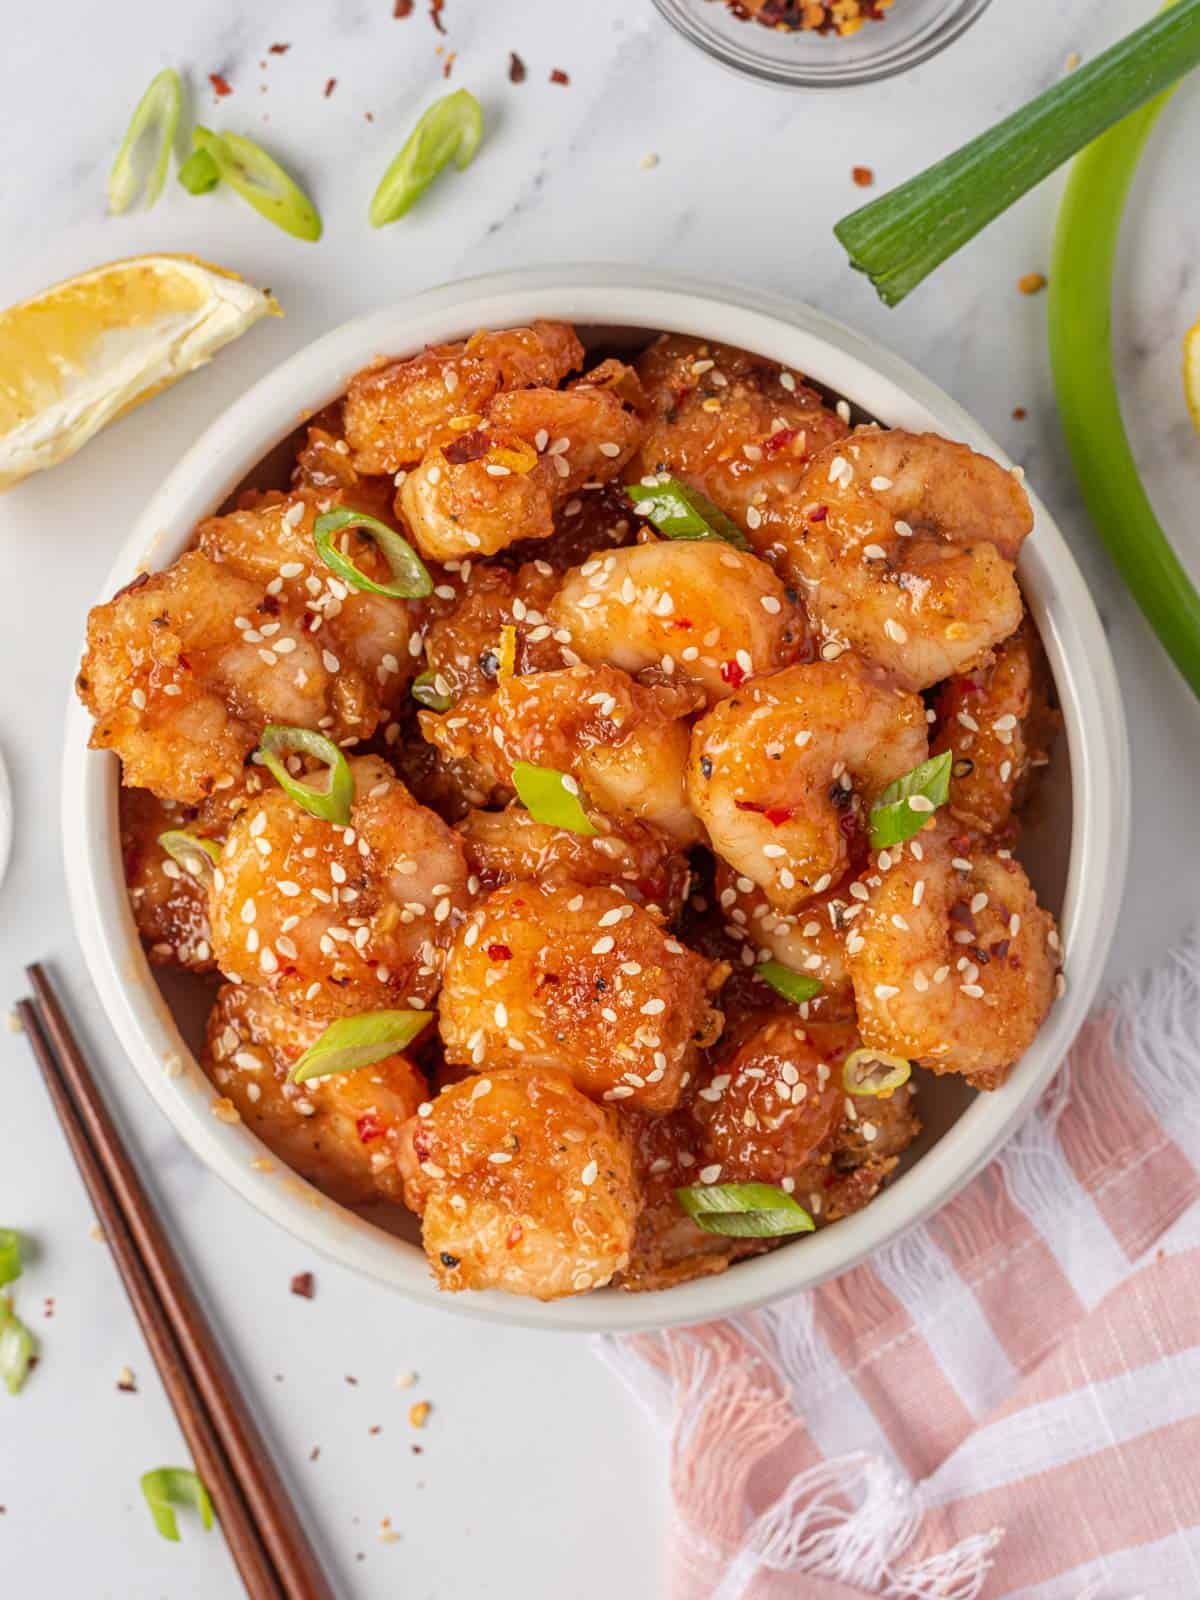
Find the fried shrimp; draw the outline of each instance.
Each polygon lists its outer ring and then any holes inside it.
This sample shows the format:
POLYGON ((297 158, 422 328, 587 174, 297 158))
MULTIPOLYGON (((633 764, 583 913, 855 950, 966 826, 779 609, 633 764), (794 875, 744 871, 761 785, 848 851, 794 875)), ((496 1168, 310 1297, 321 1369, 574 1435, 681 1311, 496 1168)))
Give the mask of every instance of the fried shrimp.
POLYGON ((685 846, 697 842, 703 834, 687 803, 683 785, 690 733, 684 718, 702 702, 697 691, 666 685, 643 686, 615 668, 579 666, 559 671, 546 671, 505 678, 487 695, 467 695, 446 714, 420 713, 423 736, 447 759, 469 762, 500 785, 511 784, 513 761, 525 761, 570 775, 584 788, 588 802, 610 815, 652 822, 685 846))
POLYGON ((935 703, 938 725, 930 750, 935 756, 949 749, 954 755, 949 801, 950 812, 965 828, 993 834, 1008 824, 1016 802, 1035 769, 1046 764, 1059 718, 1049 703, 1050 683, 1042 647, 1029 625, 998 647, 994 663, 944 683, 935 703))
POLYGON ((849 864, 852 838, 864 825, 864 814, 884 787, 925 759, 927 744, 924 708, 918 697, 877 683, 857 659, 847 654, 838 660, 799 665, 755 681, 707 713, 693 728, 686 784, 691 805, 707 829, 715 853, 764 891, 774 908, 789 913, 842 878, 849 864))
POLYGON ((403 480, 396 502, 423 553, 438 561, 492 555, 519 540, 545 540, 555 533, 554 511, 589 483, 599 484, 615 476, 632 456, 643 431, 642 417, 614 383, 593 384, 584 379, 568 389, 534 388, 501 393, 475 425, 448 444, 431 448, 403 480))
POLYGON ((579 658, 565 648, 561 631, 551 626, 545 613, 561 582, 549 564, 534 560, 513 569, 486 563, 454 563, 456 571, 442 573, 429 609, 431 619, 425 631, 425 655, 435 691, 456 700, 464 694, 486 692, 495 684, 500 671, 504 628, 513 629, 513 672, 520 673, 549 670, 576 663, 579 658))
POLYGON ((783 570, 804 584, 809 612, 831 637, 848 643, 910 690, 919 690, 987 661, 992 648, 1017 629, 1024 609, 1013 569, 1018 553, 1034 522, 1028 496, 1015 474, 961 444, 930 434, 864 430, 819 452, 799 483, 789 510, 783 570))
POLYGON ((320 1037, 325 1025, 286 1008, 260 988, 229 984, 222 986, 207 1025, 207 1046, 202 1064, 213 1085, 234 1105, 244 1123, 277 1157, 334 1199, 351 1204, 403 1199, 402 1180, 396 1164, 402 1130, 428 1092, 422 1074, 405 1056, 396 1054, 359 1071, 332 1075, 297 1084, 288 1077, 297 1059, 320 1037))
POLYGON ((325 1018, 390 1007, 423 1008, 436 995, 446 948, 468 902, 466 862, 460 840, 439 817, 417 804, 383 760, 369 755, 350 762, 357 790, 349 826, 344 828, 304 812, 282 789, 272 788, 245 809, 231 828, 214 880, 211 898, 212 945, 221 970, 245 983, 265 987, 285 1003, 308 1015, 325 1018))
POLYGON ((724 972, 674 939, 653 915, 614 889, 565 883, 514 882, 495 891, 469 915, 450 952, 439 1003, 441 1035, 448 1060, 489 1072, 493 1066, 562 1066, 588 1095, 660 1113, 676 1105, 700 1052, 720 1032, 721 1016, 711 1000, 724 972))
POLYGON ((448 1087, 408 1126, 402 1162, 408 1206, 422 1215, 424 1248, 439 1287, 450 1290, 493 1288, 549 1300, 603 1286, 628 1263, 639 1204, 630 1140, 612 1109, 597 1105, 578 1091, 565 1071, 544 1068, 492 1070, 448 1087))
POLYGON ((569 632, 571 649, 590 663, 607 662, 633 675, 647 669, 702 686, 710 704, 733 693, 743 681, 776 671, 796 658, 807 634, 803 614, 771 569, 756 557, 718 541, 655 541, 595 554, 567 576, 547 612, 550 623, 569 632))
POLYGON ((207 838, 210 830, 196 826, 192 809, 160 801, 148 791, 123 787, 119 794, 120 835, 125 881, 137 929, 153 965, 171 965, 202 973, 214 969, 206 887, 192 870, 173 859, 158 841, 163 832, 186 829, 207 838))
POLYGON ((1041 908, 1020 863, 985 840, 960 833, 949 820, 940 819, 903 847, 879 853, 876 871, 865 880, 871 897, 845 942, 863 1039, 869 1047, 916 1060, 936 1072, 959 1072, 979 1088, 996 1089, 1032 1042, 1053 1001, 1060 946, 1052 916, 1041 908))
POLYGON ((416 356, 399 361, 385 361, 358 374, 351 382, 344 405, 346 435, 357 471, 368 474, 393 474, 416 463, 429 449, 451 442, 456 436, 455 419, 481 411, 501 390, 531 385, 554 385, 583 363, 584 351, 572 328, 562 323, 535 321, 529 327, 476 333, 466 342, 428 347, 416 356))

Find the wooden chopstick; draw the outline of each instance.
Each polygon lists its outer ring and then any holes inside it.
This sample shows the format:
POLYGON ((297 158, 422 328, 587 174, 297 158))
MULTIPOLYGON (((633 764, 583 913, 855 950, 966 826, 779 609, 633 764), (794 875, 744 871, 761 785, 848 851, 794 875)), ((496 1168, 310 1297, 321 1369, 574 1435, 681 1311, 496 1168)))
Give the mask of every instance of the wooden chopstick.
MULTIPOLYGON (((71 1143, 85 1178, 84 1159, 98 1172, 129 1246, 149 1286, 151 1299, 180 1359, 162 1370, 186 1436, 184 1418, 167 1378, 167 1370, 186 1369, 190 1387, 178 1394, 193 1415, 203 1413, 227 1468, 226 1499, 233 1485, 232 1524, 224 1522, 217 1479, 210 1486, 250 1595, 268 1600, 336 1600, 334 1595, 257 1428, 137 1174, 43 968, 35 965, 26 970, 37 997, 39 1030, 30 1036, 50 1045, 39 1061, 66 1129, 60 1098, 74 1115, 85 1156, 71 1143), (243 1539, 249 1533, 256 1543, 241 1546, 254 1569, 253 1584, 239 1561, 230 1527, 243 1539), (270 1573, 263 1588, 262 1560, 254 1562, 255 1547, 270 1573), (55 1075, 52 1087, 47 1062, 55 1075)), ((201 1476, 208 1479, 197 1455, 201 1476)))

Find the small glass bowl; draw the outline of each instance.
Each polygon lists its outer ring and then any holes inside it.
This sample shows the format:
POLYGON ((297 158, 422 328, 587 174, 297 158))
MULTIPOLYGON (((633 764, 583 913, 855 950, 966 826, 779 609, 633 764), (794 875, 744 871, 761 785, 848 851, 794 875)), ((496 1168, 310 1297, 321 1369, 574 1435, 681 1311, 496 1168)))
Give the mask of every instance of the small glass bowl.
POLYGON ((919 65, 952 43, 985 12, 990 0, 897 0, 883 18, 866 22, 856 33, 847 36, 775 29, 734 15, 723 0, 653 0, 660 14, 692 43, 729 69, 762 82, 793 88, 839 88, 876 82, 919 65))

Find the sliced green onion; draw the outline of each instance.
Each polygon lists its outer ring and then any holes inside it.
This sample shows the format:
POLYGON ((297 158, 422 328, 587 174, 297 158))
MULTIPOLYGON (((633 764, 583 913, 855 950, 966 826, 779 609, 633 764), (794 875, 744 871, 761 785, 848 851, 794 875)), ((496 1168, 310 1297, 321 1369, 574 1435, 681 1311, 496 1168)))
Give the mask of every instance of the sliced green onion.
POLYGON ((404 538, 378 519, 350 508, 341 508, 318 516, 314 524, 314 538, 318 552, 325 564, 356 589, 389 597, 413 598, 432 594, 433 585, 430 575, 416 553, 404 538), (334 536, 347 529, 356 529, 369 537, 381 551, 392 574, 392 581, 383 585, 370 578, 334 545, 334 536))
POLYGON ((513 783, 520 801, 536 821, 587 836, 595 835, 598 831, 588 818, 581 802, 575 780, 555 769, 518 761, 513 764, 513 783))
POLYGON ((1200 0, 1177 0, 1176 4, 1067 76, 1002 122, 914 178, 842 219, 833 229, 855 268, 867 273, 884 303, 895 306, 925 277, 1034 186, 1114 124, 1170 86, 1200 62, 1200 0))
POLYGON ((382 1010, 340 1019, 330 1024, 315 1043, 297 1060, 289 1075, 292 1082, 299 1083, 335 1074, 350 1073, 372 1065, 406 1048, 434 1018, 434 1012, 415 1010, 382 1010))
POLYGON ((899 844, 918 833, 928 822, 931 814, 947 801, 954 754, 949 750, 922 763, 885 788, 871 810, 869 820, 869 843, 874 851, 899 844))
POLYGON ((773 1237, 814 1230, 813 1218, 788 1193, 774 1186, 760 1183, 731 1185, 701 1185, 675 1189, 675 1194, 681 1209, 704 1230, 711 1233, 737 1237, 773 1237))
POLYGON ((154 152, 145 181, 146 208, 154 205, 163 188, 171 149, 177 129, 182 103, 182 89, 179 73, 168 67, 154 77, 136 106, 109 175, 107 191, 110 211, 115 214, 123 213, 134 200, 138 189, 137 149, 146 135, 153 138, 154 152))
POLYGON ((284 169, 253 141, 232 133, 217 134, 198 125, 193 132, 193 146, 209 155, 223 180, 265 218, 289 234, 302 240, 314 242, 321 237, 322 227, 319 215, 309 198, 284 169))
POLYGON ((270 725, 264 729, 257 755, 291 799, 313 816, 343 826, 348 824, 355 795, 354 778, 344 754, 333 741, 313 730, 283 725, 270 725), (293 753, 307 755, 325 764, 329 770, 328 786, 322 791, 290 774, 282 757, 293 753))
POLYGON ((447 692, 441 692, 435 687, 440 675, 431 669, 420 674, 413 682, 411 689, 412 696, 422 705, 432 710, 443 712, 451 708, 454 703, 454 696, 447 692))
POLYGON ((822 982, 806 975, 798 973, 779 962, 773 960, 760 963, 754 969, 755 973, 785 998, 798 1004, 806 1003, 824 991, 822 982))
POLYGON ((895 1055, 860 1047, 848 1056, 843 1066, 843 1087, 849 1095, 887 1098, 911 1078, 911 1063, 906 1059, 895 1055))
POLYGON ((372 226, 378 228, 395 221, 405 214, 452 159, 459 170, 465 169, 477 150, 483 132, 482 113, 478 101, 469 91, 462 89, 438 99, 421 117, 400 152, 388 167, 375 192, 369 208, 369 219, 372 226))
POLYGON ((0 1227, 0 1286, 16 1280, 22 1273, 22 1258, 20 1236, 15 1230, 0 1227))
POLYGON ((204 838, 188 830, 179 829, 166 831, 158 836, 157 842, 169 857, 193 877, 205 884, 211 883, 214 868, 221 858, 221 846, 211 839, 204 838))
POLYGON ((13 1311, 11 1298, 0 1295, 0 1376, 10 1395, 15 1396, 23 1386, 36 1351, 36 1341, 29 1330, 13 1311))
POLYGON ((643 517, 668 538, 682 540, 703 540, 720 539, 744 550, 749 548, 748 542, 734 521, 702 493, 671 477, 664 482, 626 484, 625 491, 643 517))
POLYGON ((207 1490, 196 1472, 188 1468, 162 1467, 147 1472, 140 1478, 140 1486, 158 1532, 163 1538, 173 1542, 179 1542, 179 1531, 174 1506, 189 1506, 197 1511, 206 1530, 211 1530, 214 1519, 213 1507, 207 1490))
POLYGON ((1050 354, 1060 419, 1085 505, 1109 552, 1139 606, 1194 693, 1200 697, 1200 595, 1158 521, 1141 480, 1123 420, 1114 368, 1112 321, 1113 277, 1123 209, 1144 145, 1169 96, 1164 94, 1120 123, 1076 158, 1060 204, 1051 267, 1048 313, 1050 354))
POLYGON ((216 162, 208 151, 195 148, 181 166, 178 175, 178 181, 190 194, 197 195, 209 192, 217 186, 220 181, 220 172, 216 162))

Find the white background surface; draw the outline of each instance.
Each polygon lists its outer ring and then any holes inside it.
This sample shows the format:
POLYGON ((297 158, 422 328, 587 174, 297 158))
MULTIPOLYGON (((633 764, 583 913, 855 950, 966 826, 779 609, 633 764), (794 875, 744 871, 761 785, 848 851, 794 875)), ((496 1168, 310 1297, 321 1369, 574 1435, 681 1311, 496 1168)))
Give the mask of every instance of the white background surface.
MULTIPOLYGON (((647 261, 802 297, 884 339, 946 386, 1024 463, 1076 548, 1109 628, 1130 714, 1135 766, 1135 836, 1130 884, 1110 966, 1115 978, 1159 958, 1196 910, 1195 796, 1200 778, 1200 714, 1113 576, 1078 510, 1049 398, 1042 300, 1018 296, 1016 278, 1046 265, 1057 184, 1032 195, 897 311, 887 312, 846 265, 829 227, 864 197, 850 182, 851 165, 873 166, 879 189, 908 176, 1054 80, 1073 49, 1090 55, 1148 12, 1141 0, 1004 0, 946 56, 884 87, 813 98, 757 88, 726 75, 667 32, 645 0, 447 1, 445 41, 423 13, 394 22, 389 0, 294 0, 278 3, 41 0, 7 15, 0 65, 0 302, 7 303, 90 264, 147 249, 194 250, 274 289, 288 311, 56 470, 0 500, 6 600, 0 630, 0 743, 14 779, 17 839, 0 900, 0 1002, 18 997, 24 960, 49 957, 67 980, 159 1198, 345 1596, 651 1597, 660 1593, 666 1459, 637 1409, 581 1340, 483 1326, 409 1305, 315 1259, 229 1194, 195 1162, 126 1074, 78 966, 61 876, 57 803, 59 730, 87 607, 144 497, 211 417, 274 362, 338 322, 430 284, 491 268, 572 259, 647 261), (222 194, 192 201, 174 184, 153 214, 104 218, 104 177, 130 108, 152 73, 167 63, 188 70, 200 117, 266 141, 306 179, 327 225, 318 247, 291 242, 222 194), (483 100, 489 141, 467 174, 448 176, 404 224, 373 234, 364 218, 373 184, 425 104, 442 89, 439 44, 458 52, 451 86, 469 85, 483 100), (308 1267, 318 1279, 313 1303, 289 1295, 290 1275, 308 1267), (435 1403, 424 1433, 406 1422, 414 1397, 435 1403), (223 71, 235 93, 216 105, 205 78, 223 71), (528 82, 507 82, 508 50, 525 58, 528 82), (403 1536, 392 1545, 377 1538, 385 1515, 403 1536), (413 1368, 420 1382, 401 1393, 393 1377, 413 1368), (547 82, 553 66, 571 74, 568 89, 547 82)), ((21 1039, 0 1033, 0 1220, 37 1238, 41 1255, 19 1284, 21 1308, 42 1340, 43 1363, 19 1401, 0 1396, 0 1560, 11 1592, 138 1600, 236 1596, 240 1589, 220 1539, 186 1527, 179 1547, 156 1538, 136 1487, 142 1470, 187 1458, 56 1129, 21 1039), (115 1389, 123 1364, 137 1372, 136 1396, 115 1389)), ((1145 162, 1122 274, 1119 321, 1125 405, 1159 512, 1199 566, 1200 453, 1178 394, 1179 338, 1200 310, 1200 212, 1194 192, 1200 81, 1179 93, 1145 162)))

